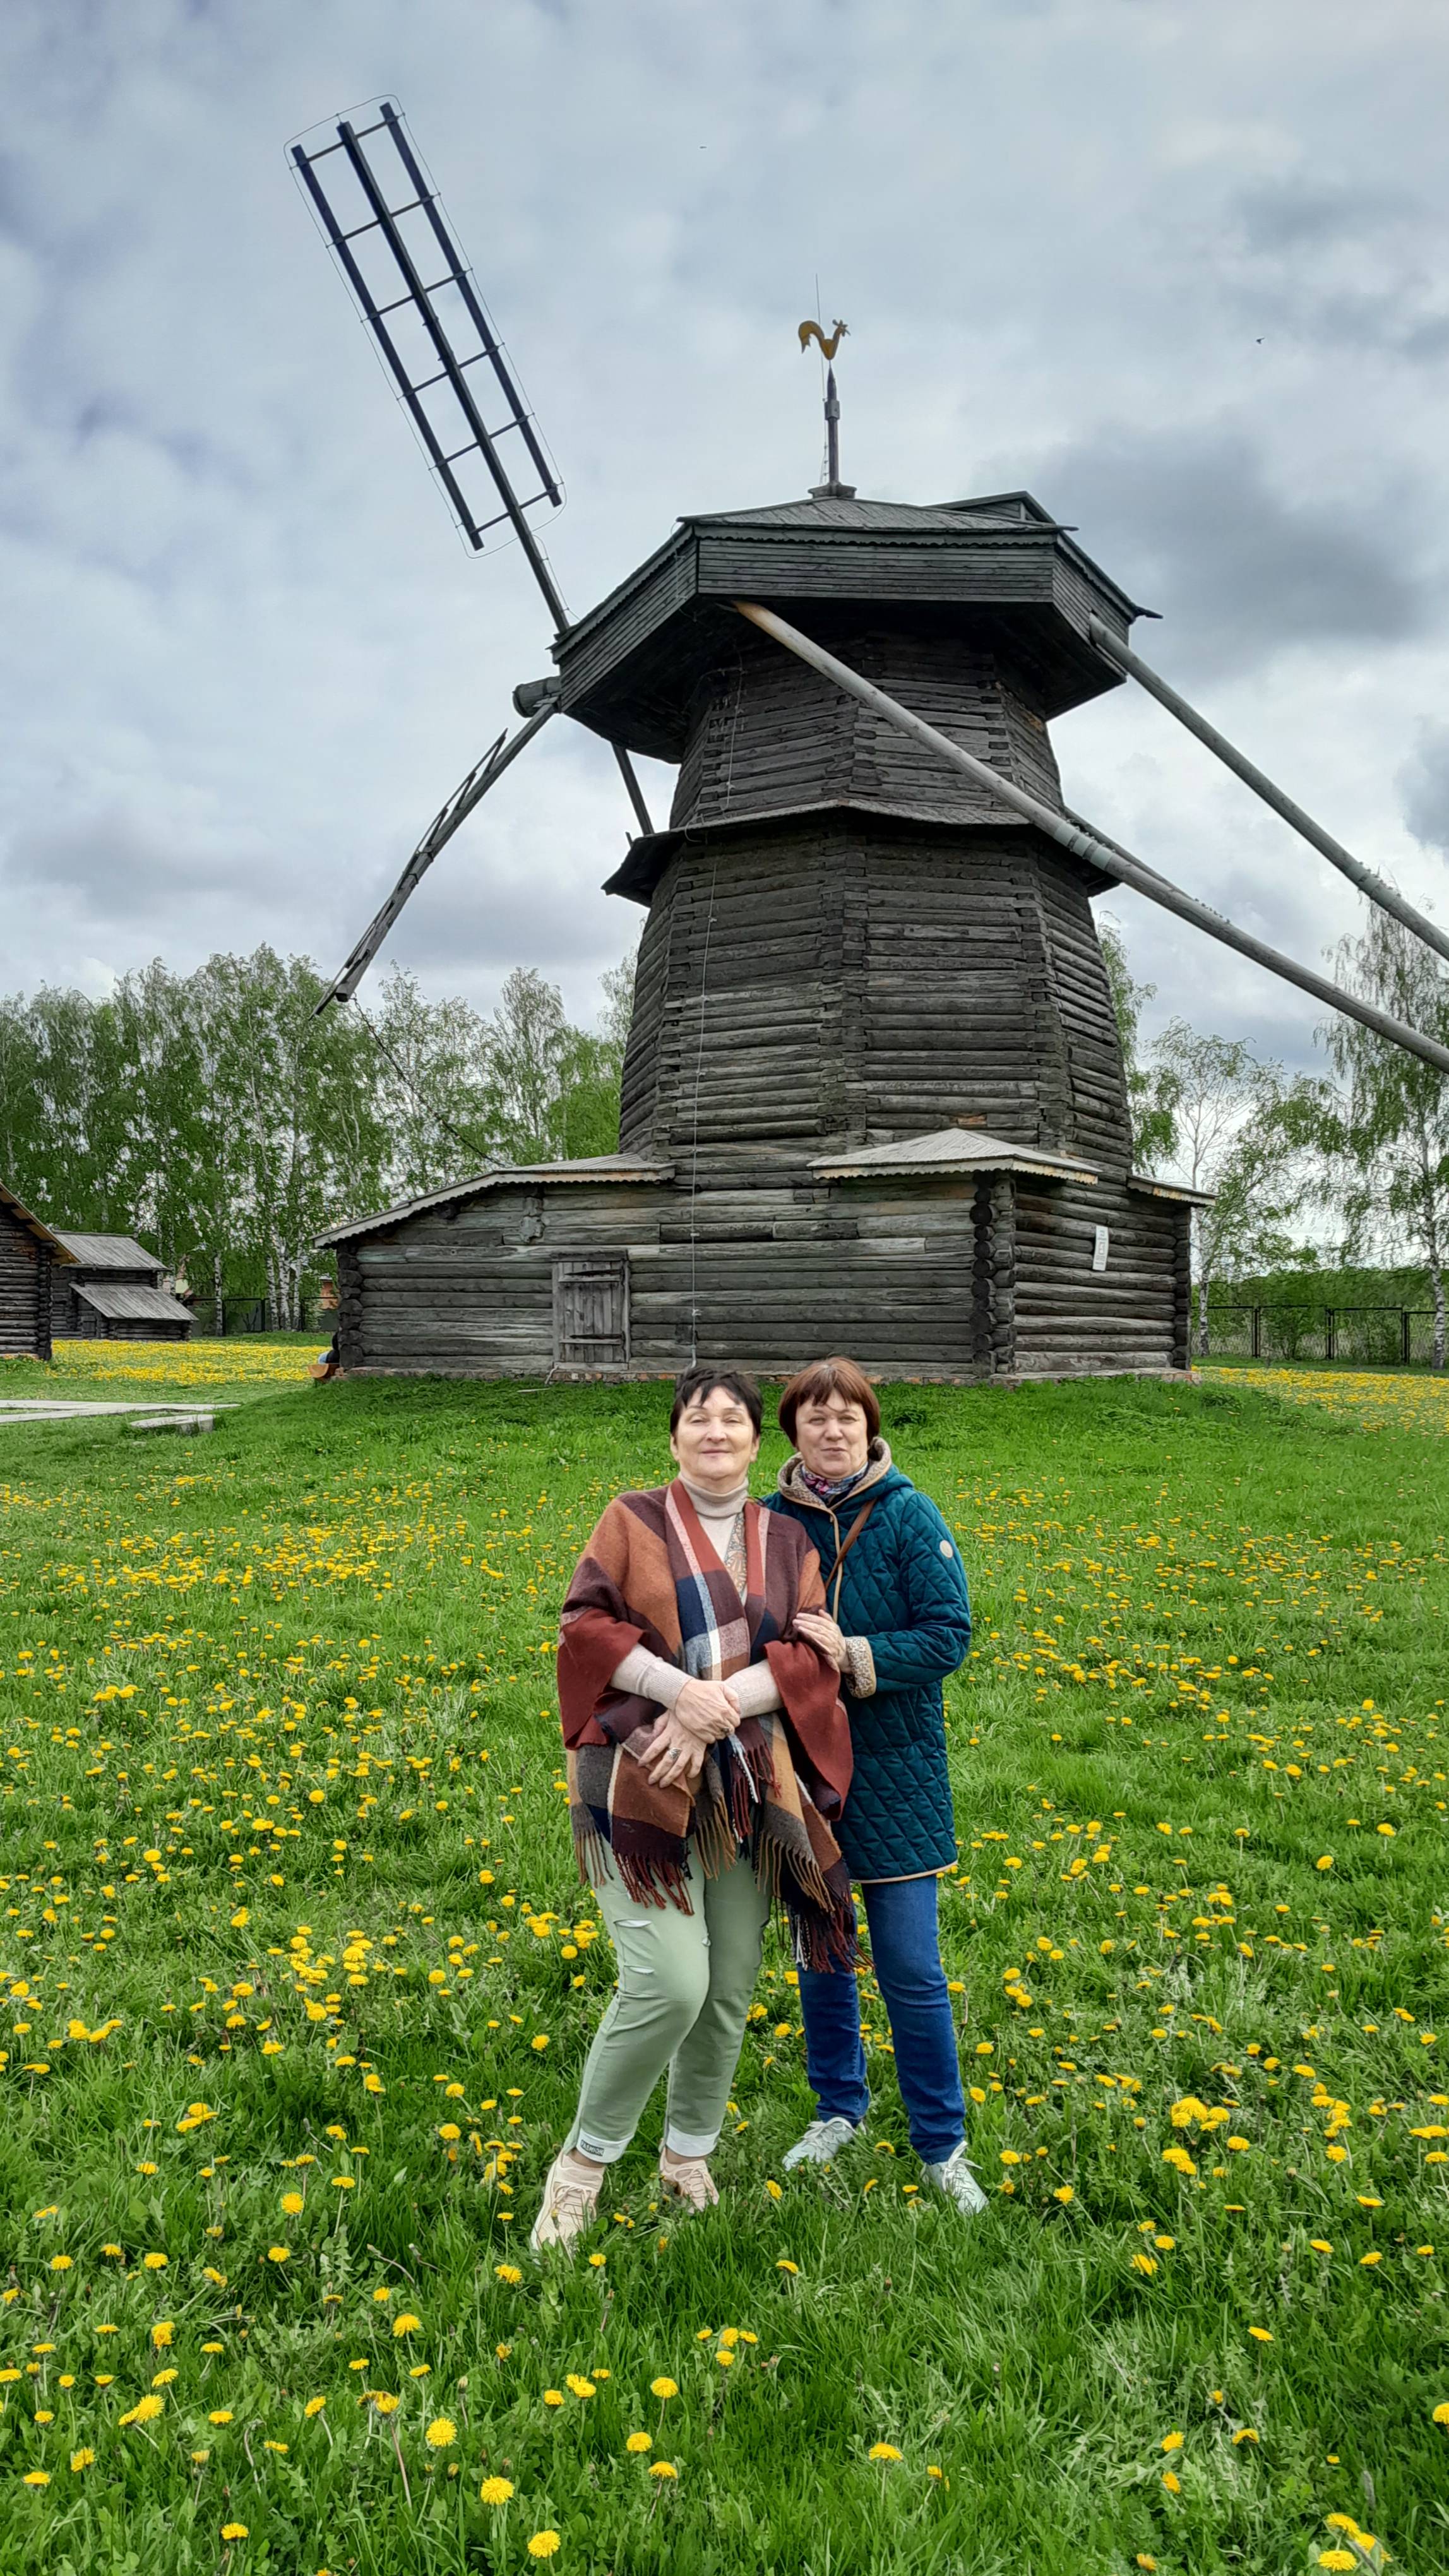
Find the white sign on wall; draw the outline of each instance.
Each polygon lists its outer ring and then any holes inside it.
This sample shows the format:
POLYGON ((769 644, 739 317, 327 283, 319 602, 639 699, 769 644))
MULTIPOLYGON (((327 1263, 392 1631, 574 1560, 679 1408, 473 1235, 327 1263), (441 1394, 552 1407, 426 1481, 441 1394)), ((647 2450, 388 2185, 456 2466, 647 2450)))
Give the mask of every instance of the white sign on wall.
POLYGON ((1094 1229, 1092 1268, 1094 1272, 1102 1272, 1107 1268, 1110 1237, 1109 1228, 1103 1225, 1098 1225, 1094 1229))

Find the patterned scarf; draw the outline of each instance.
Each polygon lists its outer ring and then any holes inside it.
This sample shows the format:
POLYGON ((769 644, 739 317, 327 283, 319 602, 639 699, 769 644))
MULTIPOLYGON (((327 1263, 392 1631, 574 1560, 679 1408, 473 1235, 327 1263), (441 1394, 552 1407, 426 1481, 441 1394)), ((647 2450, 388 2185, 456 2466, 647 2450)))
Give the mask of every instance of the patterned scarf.
POLYGON ((688 1913, 691 1850, 707 1877, 720 1874, 745 1847, 758 1880, 789 1916, 797 1961, 822 1968, 856 1955, 850 1880, 828 1821, 840 1813, 852 1770, 849 1731, 834 1669, 812 1646, 789 1635, 796 1612, 825 1602, 818 1560, 800 1525, 747 1503, 744 1514, 745 1586, 743 1599, 709 1542, 679 1482, 667 1488, 622 1496, 607 1507, 576 1569, 562 1613, 557 1671, 574 1837, 582 1877, 596 1885, 611 1862, 635 1901, 674 1905, 688 1913), (709 1749, 696 1790, 657 1786, 639 1757, 654 1740, 659 1704, 613 1690, 611 1675, 639 1642, 695 1677, 722 1682, 754 1661, 767 1660, 779 1688, 782 1710, 742 1721, 735 1734, 709 1749))

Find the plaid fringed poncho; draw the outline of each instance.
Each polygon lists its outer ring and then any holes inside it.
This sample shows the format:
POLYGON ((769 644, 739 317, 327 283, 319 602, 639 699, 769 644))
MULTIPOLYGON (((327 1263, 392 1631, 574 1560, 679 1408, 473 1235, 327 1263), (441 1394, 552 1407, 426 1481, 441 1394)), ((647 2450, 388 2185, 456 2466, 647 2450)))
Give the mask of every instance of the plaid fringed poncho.
POLYGON ((583 1878, 597 1884, 606 1866, 604 1846, 634 1900, 692 1910, 687 1880, 691 1849, 707 1877, 721 1873, 745 1846, 757 1878, 789 1915, 797 1959, 821 1968, 856 1955, 850 1880, 827 1819, 839 1816, 851 1775, 850 1735, 833 1666, 809 1643, 789 1636, 796 1611, 825 1606, 818 1559, 799 1525, 746 1504, 746 1597, 743 1602, 708 1539, 684 1488, 677 1482, 665 1488, 620 1496, 606 1508, 578 1564, 562 1612, 557 1671, 575 1845, 583 1878), (742 1720, 736 1733, 710 1749, 696 1791, 657 1786, 640 1759, 662 1714, 656 1702, 613 1690, 611 1674, 640 1642, 696 1678, 723 1681, 753 1662, 767 1659, 780 1693, 781 1711, 742 1720))

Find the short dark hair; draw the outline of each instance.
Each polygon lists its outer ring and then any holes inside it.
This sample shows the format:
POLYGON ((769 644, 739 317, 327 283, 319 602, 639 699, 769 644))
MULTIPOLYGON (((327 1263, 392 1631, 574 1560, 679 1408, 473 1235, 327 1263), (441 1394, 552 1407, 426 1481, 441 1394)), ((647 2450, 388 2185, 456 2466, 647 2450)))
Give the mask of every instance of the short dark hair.
POLYGON ((672 1438, 682 1415, 692 1403, 703 1400, 717 1388, 724 1389, 746 1407, 756 1434, 762 1429, 763 1401, 755 1380, 746 1372, 735 1368, 697 1364, 681 1373, 676 1383, 669 1428, 672 1438))
POLYGON ((879 1434, 881 1415, 876 1391, 857 1363, 848 1357, 834 1356, 811 1362, 791 1379, 781 1396, 778 1412, 779 1424, 793 1445, 795 1440, 797 1411, 803 1403, 823 1401, 833 1393, 862 1408, 871 1440, 879 1434))

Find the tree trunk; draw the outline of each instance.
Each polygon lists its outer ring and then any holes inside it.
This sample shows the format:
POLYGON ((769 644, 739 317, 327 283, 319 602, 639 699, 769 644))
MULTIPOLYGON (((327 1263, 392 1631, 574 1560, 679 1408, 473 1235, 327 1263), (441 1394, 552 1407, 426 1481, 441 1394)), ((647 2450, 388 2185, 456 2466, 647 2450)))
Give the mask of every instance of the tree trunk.
POLYGON ((1198 1316, 1197 1345, 1198 1357, 1205 1360, 1209 1354, 1209 1278, 1205 1269, 1198 1282, 1198 1316))
POLYGON ((223 1267, 221 1254, 217 1251, 213 1256, 213 1318, 216 1337, 223 1338, 225 1328, 223 1282, 223 1267))

